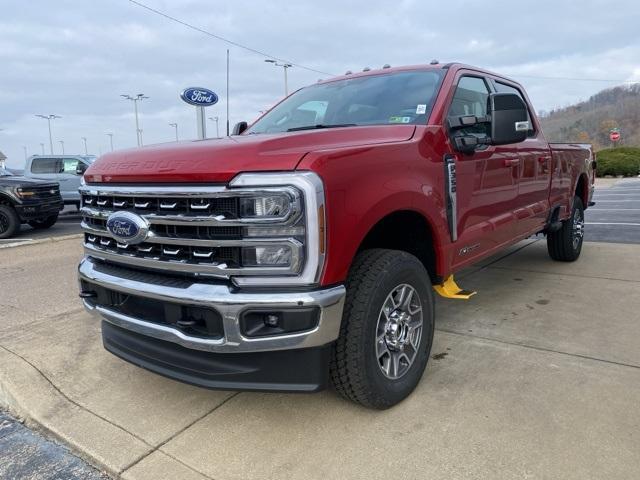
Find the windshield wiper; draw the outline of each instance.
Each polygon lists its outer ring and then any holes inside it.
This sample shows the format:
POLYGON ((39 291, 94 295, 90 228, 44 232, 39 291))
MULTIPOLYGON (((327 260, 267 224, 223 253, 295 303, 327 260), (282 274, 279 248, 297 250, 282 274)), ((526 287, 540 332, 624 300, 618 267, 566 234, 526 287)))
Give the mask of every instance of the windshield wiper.
POLYGON ((288 132, 294 131, 309 130, 317 129, 332 128, 346 127, 357 126, 356 124, 351 123, 349 124, 319 124, 303 126, 299 127, 295 127, 287 129, 288 132))

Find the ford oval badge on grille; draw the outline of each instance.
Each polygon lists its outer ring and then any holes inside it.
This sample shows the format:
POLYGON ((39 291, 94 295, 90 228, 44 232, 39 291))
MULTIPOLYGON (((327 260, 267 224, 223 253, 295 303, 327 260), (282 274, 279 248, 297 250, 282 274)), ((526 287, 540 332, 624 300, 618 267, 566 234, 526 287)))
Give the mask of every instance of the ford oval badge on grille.
POLYGON ((106 224, 107 230, 113 237, 117 241, 128 244, 137 244, 142 242, 147 238, 149 231, 149 226, 146 220, 140 216, 130 212, 122 211, 118 211, 109 215, 106 224))

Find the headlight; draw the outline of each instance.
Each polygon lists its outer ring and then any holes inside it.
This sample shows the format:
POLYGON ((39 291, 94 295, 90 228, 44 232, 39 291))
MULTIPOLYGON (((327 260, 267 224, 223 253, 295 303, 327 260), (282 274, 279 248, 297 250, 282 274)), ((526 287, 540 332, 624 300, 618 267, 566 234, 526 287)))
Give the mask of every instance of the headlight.
POLYGON ((19 187, 15 189, 15 193, 18 197, 23 199, 26 198, 30 198, 36 195, 36 192, 24 189, 19 187))
POLYGON ((246 275, 235 275, 232 279, 237 286, 292 285, 309 285, 319 281, 322 271, 325 253, 324 186, 318 175, 312 172, 274 172, 270 173, 241 173, 231 181, 229 187, 239 191, 239 220, 243 228, 244 244, 241 251, 241 265, 252 272, 246 275))
POLYGON ((240 198, 240 218, 259 218, 272 217, 279 218, 287 216, 291 208, 291 201, 289 197, 285 195, 273 195, 269 196, 240 198))

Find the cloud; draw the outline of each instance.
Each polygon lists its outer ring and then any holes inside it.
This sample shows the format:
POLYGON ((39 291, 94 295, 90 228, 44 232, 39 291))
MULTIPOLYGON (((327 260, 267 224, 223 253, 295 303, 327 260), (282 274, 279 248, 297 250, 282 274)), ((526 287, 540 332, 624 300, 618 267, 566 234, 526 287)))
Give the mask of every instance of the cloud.
MULTIPOLYGON (((28 5, 0 0, 3 15, 0 21, 0 129, 0 149, 8 155, 10 165, 22 165, 25 145, 30 153, 40 153, 40 142, 48 146, 46 122, 34 115, 54 113, 63 116, 53 124, 55 140, 64 140, 66 152, 81 152, 83 135, 93 153, 109 150, 108 132, 113 132, 116 148, 136 145, 132 104, 119 95, 144 93, 150 97, 139 105, 145 144, 173 140, 172 122, 178 122, 181 138, 196 138, 195 111, 177 98, 181 89, 191 85, 211 88, 221 96, 220 104, 208 109, 207 116, 220 116, 222 128, 225 122, 225 51, 231 48, 231 122, 253 119, 282 96, 282 70, 264 62, 264 57, 236 48, 153 14, 127 1, 93 2, 78 0, 31 0, 28 5)), ((213 2, 202 0, 142 0, 150 6, 255 49, 335 75, 372 66, 428 63, 434 57, 443 62, 461 61, 515 76, 528 90, 536 108, 546 110, 585 98, 601 89, 629 79, 640 80, 640 41, 636 26, 640 5, 630 0, 615 3, 601 1, 565 2, 539 1, 533 6, 502 0, 490 2, 452 0, 448 2, 384 1, 264 2, 213 2), (556 77, 613 79, 609 82, 553 80, 531 77, 556 77)), ((290 89, 301 87, 328 76, 295 67, 289 70, 290 89)), ((209 122, 209 132, 216 128, 209 122)))

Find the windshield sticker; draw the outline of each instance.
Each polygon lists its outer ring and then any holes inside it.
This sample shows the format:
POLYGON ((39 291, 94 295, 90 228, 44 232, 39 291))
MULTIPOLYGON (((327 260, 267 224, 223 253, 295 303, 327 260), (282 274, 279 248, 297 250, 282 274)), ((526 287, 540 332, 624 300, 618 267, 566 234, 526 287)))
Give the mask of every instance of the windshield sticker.
POLYGON ((426 113, 426 109, 427 105, 425 104, 418 104, 416 109, 416 113, 417 115, 424 114, 426 113))
POLYGON ((389 123, 410 123, 411 121, 411 117, 405 116, 393 116, 389 118, 389 123))

